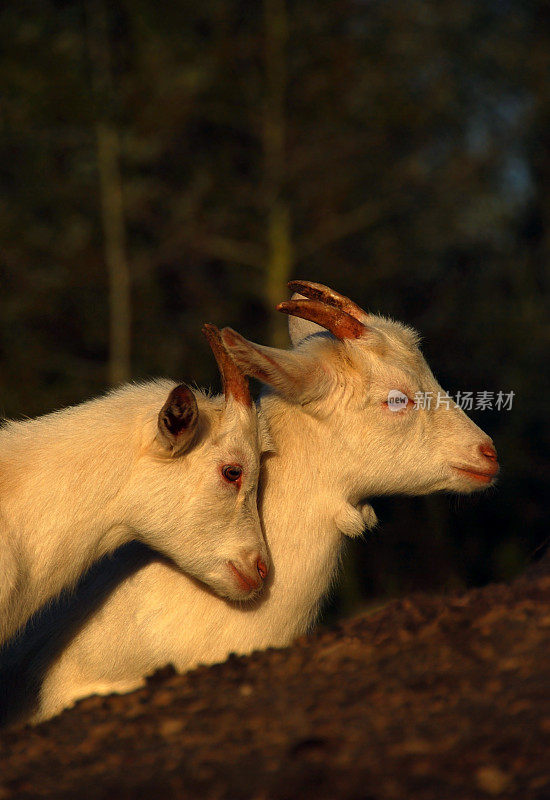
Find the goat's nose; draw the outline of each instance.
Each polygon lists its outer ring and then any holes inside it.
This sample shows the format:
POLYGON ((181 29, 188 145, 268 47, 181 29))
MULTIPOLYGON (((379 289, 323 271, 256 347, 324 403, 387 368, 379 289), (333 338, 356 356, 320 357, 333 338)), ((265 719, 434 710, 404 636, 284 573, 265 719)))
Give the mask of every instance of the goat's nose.
POLYGON ((487 443, 479 446, 479 450, 482 455, 491 461, 496 463, 498 459, 497 458, 497 454, 496 450, 492 444, 487 443))
POLYGON ((260 556, 257 560, 256 563, 257 570, 260 577, 264 581, 267 576, 268 572, 268 568, 267 566, 260 556))

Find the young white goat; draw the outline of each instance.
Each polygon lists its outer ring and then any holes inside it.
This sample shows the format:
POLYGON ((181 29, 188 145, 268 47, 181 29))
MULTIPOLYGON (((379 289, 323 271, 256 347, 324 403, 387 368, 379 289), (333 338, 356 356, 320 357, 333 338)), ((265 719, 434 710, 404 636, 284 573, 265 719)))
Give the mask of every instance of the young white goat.
POLYGON ((217 359, 225 387, 225 403, 164 379, 141 385, 126 385, 101 398, 33 420, 7 423, 0 431, 0 643, 16 632, 38 608, 72 584, 100 557, 134 538, 172 558, 176 566, 206 583, 219 594, 236 600, 250 597, 260 586, 267 573, 268 556, 259 521, 256 498, 261 446, 256 409, 250 398, 246 379, 232 360, 214 326, 205 326, 204 331, 217 359))
POLYGON ((242 369, 272 387, 259 398, 260 412, 269 428, 274 451, 263 463, 261 479, 260 512, 273 566, 261 597, 245 606, 221 601, 151 553, 146 564, 129 565, 130 577, 118 585, 97 613, 86 621, 46 674, 33 721, 43 720, 90 693, 126 692, 142 684, 147 673, 170 662, 181 672, 196 665, 224 660, 230 652, 245 654, 259 648, 286 645, 310 627, 336 570, 344 535, 353 537, 375 524, 374 510, 363 501, 373 496, 392 493, 423 494, 444 490, 468 493, 490 485, 498 470, 493 442, 458 408, 414 409, 412 399, 415 393, 442 391, 418 349, 416 333, 401 324, 367 314, 348 299, 321 285, 294 281, 290 285, 302 294, 279 306, 279 310, 292 315, 289 321, 294 350, 284 351, 252 344, 230 329, 222 331, 223 340, 242 369), (401 411, 390 411, 387 402, 389 391, 397 389, 408 398, 401 411))

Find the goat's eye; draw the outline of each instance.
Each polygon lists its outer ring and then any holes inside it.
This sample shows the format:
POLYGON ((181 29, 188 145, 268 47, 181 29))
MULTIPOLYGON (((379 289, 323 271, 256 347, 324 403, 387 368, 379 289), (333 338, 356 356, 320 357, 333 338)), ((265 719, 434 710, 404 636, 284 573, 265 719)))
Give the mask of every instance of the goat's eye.
POLYGON ((225 480, 231 483, 238 483, 242 476, 242 466, 235 464, 229 464, 223 466, 221 471, 223 476, 225 480))

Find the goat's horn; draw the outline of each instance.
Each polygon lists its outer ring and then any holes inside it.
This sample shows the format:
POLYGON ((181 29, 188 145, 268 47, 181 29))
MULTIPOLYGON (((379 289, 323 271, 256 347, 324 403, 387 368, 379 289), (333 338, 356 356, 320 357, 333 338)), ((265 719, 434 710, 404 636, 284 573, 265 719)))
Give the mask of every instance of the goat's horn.
POLYGON ((355 339, 360 337, 366 332, 367 328, 363 323, 345 311, 339 308, 314 299, 296 299, 282 302, 277 306, 277 310, 287 314, 305 319, 320 325, 331 332, 339 339, 355 339))
POLYGON ((293 291, 301 294, 310 299, 319 301, 329 305, 340 309, 360 321, 364 321, 367 316, 366 312, 349 298, 324 285, 318 283, 300 280, 293 280, 288 283, 288 287, 293 291))
POLYGON ((202 332, 207 339, 214 355, 220 372, 226 401, 232 396, 236 400, 249 407, 252 405, 252 401, 247 380, 227 350, 224 344, 219 330, 215 325, 206 323, 202 328, 202 332))

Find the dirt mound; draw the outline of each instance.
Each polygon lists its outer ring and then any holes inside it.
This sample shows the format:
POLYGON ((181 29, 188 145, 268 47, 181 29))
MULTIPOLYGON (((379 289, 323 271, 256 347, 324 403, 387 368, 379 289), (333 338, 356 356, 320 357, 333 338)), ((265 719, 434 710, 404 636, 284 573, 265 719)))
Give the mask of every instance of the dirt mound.
POLYGON ((449 598, 418 596, 392 603, 376 613, 353 619, 299 641, 290 649, 265 651, 179 676, 168 670, 154 677, 146 688, 129 695, 87 699, 72 710, 41 726, 0 734, 0 800, 34 798, 241 798, 386 800, 461 800, 490 797, 547 800, 550 796, 550 576, 547 569, 539 569, 510 585, 496 585, 449 598))

